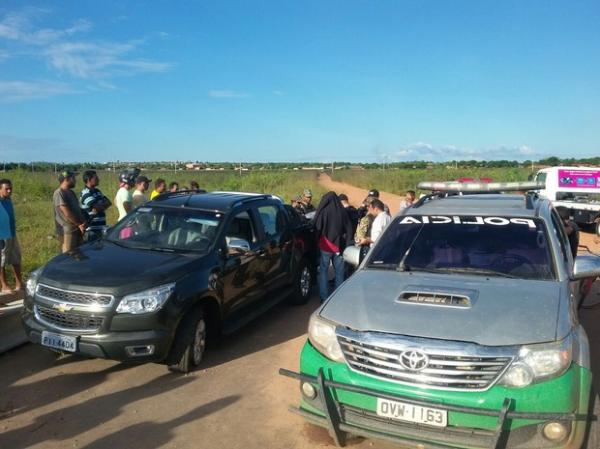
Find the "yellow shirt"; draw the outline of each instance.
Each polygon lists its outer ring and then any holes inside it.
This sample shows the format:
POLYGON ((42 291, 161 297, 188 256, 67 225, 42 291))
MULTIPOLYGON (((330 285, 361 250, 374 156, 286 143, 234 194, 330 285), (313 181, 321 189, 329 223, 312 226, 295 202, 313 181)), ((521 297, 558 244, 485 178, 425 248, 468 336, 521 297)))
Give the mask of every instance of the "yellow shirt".
POLYGON ((150 196, 151 201, 153 199, 160 194, 160 193, 155 190, 153 190, 150 196))

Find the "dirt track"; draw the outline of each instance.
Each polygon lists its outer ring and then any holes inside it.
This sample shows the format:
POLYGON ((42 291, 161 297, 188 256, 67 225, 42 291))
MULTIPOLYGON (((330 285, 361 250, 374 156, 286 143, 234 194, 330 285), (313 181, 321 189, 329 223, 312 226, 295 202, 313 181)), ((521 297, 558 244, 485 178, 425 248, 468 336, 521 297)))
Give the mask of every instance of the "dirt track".
MULTIPOLYGON (((27 345, 0 356, 0 448, 84 448, 88 449, 155 448, 213 449, 228 448, 261 449, 266 448, 305 449, 334 447, 325 431, 307 424, 301 419, 287 412, 287 405, 297 403, 299 395, 297 382, 277 375, 278 367, 297 369, 299 352, 304 342, 308 316, 319 305, 316 295, 307 306, 297 307, 279 306, 235 334, 224 339, 207 352, 205 368, 185 377, 169 374, 164 366, 153 364, 132 366, 104 360, 91 360, 71 357, 59 358, 38 346, 27 345)), ((596 324, 600 319, 600 308, 583 311, 582 319, 590 337, 596 384, 600 387, 600 329, 596 324)), ((327 188, 348 194, 352 203, 358 205, 366 193, 363 189, 331 183, 326 178, 321 180, 327 188)), ((355 440, 349 445, 354 448, 388 448, 397 447, 373 440, 355 440)), ((383 195, 383 199, 394 211, 399 203, 399 197, 383 195)), ((591 301, 600 302, 600 293, 591 294, 591 301)))

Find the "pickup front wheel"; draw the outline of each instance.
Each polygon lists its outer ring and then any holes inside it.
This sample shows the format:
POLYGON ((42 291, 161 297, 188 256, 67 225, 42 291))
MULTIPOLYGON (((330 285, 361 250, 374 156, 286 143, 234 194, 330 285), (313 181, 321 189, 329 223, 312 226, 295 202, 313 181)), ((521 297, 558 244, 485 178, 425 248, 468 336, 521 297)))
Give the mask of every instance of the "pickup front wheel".
POLYGON ((207 326, 202 309, 198 308, 190 311, 182 321, 179 327, 168 358, 167 363, 169 370, 182 373, 188 373, 195 367, 199 366, 202 361, 206 345, 207 326))

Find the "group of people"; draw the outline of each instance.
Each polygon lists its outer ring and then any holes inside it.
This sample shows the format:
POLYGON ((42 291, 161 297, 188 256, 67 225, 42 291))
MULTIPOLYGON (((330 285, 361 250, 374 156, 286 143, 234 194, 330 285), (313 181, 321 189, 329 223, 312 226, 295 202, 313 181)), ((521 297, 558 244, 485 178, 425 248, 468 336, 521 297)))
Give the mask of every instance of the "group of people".
MULTIPOLYGON (((60 184, 53 194, 53 202, 55 215, 56 233, 61 244, 62 253, 72 251, 83 243, 85 234, 87 241, 99 239, 106 226, 106 210, 113 205, 110 199, 104 195, 98 187, 100 183, 100 178, 95 170, 86 170, 82 176, 84 186, 79 200, 73 190, 76 184, 76 173, 69 171, 65 171, 59 174, 58 180, 60 184)), ((119 174, 119 188, 114 199, 114 205, 117 207, 119 220, 125 217, 130 211, 161 194, 167 192, 176 192, 182 190, 191 190, 187 187, 180 188, 177 182, 168 183, 162 178, 155 179, 153 191, 149 193, 151 179, 141 174, 139 169, 128 169, 119 174)), ((191 181, 190 185, 192 190, 200 191, 198 182, 191 181)))
MULTIPOLYGON (((347 195, 343 193, 339 195, 332 191, 325 194, 321 200, 312 219, 319 238, 320 260, 318 285, 321 302, 329 296, 328 273, 329 265, 333 265, 335 276, 335 289, 345 280, 347 270, 342 255, 345 248, 353 244, 360 248, 362 258, 368 252, 369 248, 373 246, 391 220, 389 209, 380 199, 378 190, 372 188, 358 209, 351 205, 347 195)), ((305 189, 301 198, 297 198, 292 204, 299 212, 306 214, 306 210, 311 206, 312 194, 309 189, 305 189)), ((399 207, 403 209, 411 206, 415 199, 415 191, 409 191, 399 207)))

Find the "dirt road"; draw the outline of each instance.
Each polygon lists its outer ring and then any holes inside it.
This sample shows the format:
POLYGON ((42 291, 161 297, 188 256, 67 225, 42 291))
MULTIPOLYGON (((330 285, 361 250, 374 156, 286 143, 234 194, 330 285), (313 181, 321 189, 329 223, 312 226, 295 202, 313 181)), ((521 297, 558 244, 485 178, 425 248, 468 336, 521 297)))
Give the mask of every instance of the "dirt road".
MULTIPOLYGON (((299 393, 297 382, 279 376, 276 371, 281 367, 297 370, 299 352, 304 342, 308 316, 319 305, 316 296, 304 307, 279 306, 235 334, 224 339, 207 351, 205 368, 186 376, 169 374, 163 365, 128 365, 106 360, 83 359, 71 356, 60 359, 38 346, 27 345, 0 356, 0 448, 20 449, 25 448, 51 449, 58 448, 113 449, 129 448, 228 449, 309 449, 334 447, 326 432, 287 412, 288 404, 297 404, 299 393)), ((600 386, 600 316, 600 307, 583 310, 582 319, 590 337, 596 386, 600 386)), ((327 183, 333 191, 347 193, 354 204, 358 204, 366 194, 364 190, 327 183)), ((373 440, 354 440, 348 445, 353 448, 390 449, 399 447, 373 440)), ((383 195, 390 208, 399 204, 399 197, 383 195)), ((590 302, 600 302, 600 293, 593 292, 590 302)))

